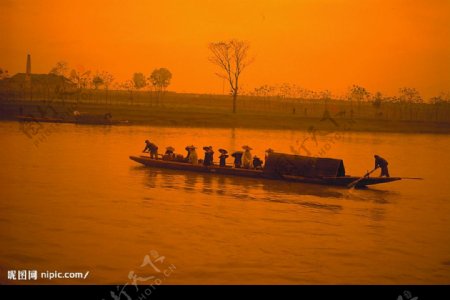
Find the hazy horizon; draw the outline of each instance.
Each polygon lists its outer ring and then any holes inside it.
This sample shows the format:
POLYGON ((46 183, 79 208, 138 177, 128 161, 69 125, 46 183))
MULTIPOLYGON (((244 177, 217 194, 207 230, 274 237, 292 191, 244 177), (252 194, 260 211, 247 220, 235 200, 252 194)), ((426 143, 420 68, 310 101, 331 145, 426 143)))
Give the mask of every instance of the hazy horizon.
POLYGON ((229 1, 227 6, 213 1, 197 1, 195 5, 179 1, 171 1, 167 3, 140 1, 125 3, 117 1, 75 2, 46 0, 37 2, 29 1, 2 1, 0 13, 5 25, 0 30, 5 42, 0 47, 0 66, 12 74, 25 71, 26 53, 32 53, 32 73, 46 73, 60 60, 68 61, 70 68, 84 67, 96 71, 109 71, 120 82, 131 78, 133 72, 142 72, 148 76, 154 68, 166 67, 174 74, 170 90, 178 92, 207 93, 223 93, 222 79, 215 76, 216 67, 208 61, 208 43, 235 38, 249 41, 255 61, 242 75, 242 87, 249 90, 264 84, 275 85, 287 82, 314 90, 328 89, 334 94, 342 94, 353 84, 364 86, 371 92, 379 91, 387 95, 395 95, 402 86, 415 87, 425 99, 450 90, 450 39, 450 1, 354 1, 348 0, 320 1, 229 1))

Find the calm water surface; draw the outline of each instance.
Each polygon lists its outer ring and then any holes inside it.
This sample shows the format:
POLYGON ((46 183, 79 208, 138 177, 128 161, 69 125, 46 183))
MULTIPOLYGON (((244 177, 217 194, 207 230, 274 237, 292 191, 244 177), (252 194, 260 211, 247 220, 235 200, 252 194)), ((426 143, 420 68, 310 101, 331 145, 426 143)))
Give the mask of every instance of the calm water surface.
POLYGON ((237 149, 244 144, 252 145, 254 154, 263 155, 263 150, 270 146, 280 152, 292 153, 309 134, 301 131, 277 131, 214 129, 87 126, 68 124, 57 124, 45 140, 36 147, 15 122, 1 122, 0 173, 0 283, 20 283, 8 281, 4 270, 27 270, 71 272, 90 272, 87 279, 53 280, 38 279, 37 283, 86 283, 125 284, 131 271, 145 283, 158 278, 166 284, 266 283, 309 284, 332 283, 382 283, 387 284, 450 283, 450 188, 448 182, 450 136, 425 134, 345 133, 336 140, 331 133, 317 135, 317 144, 308 140, 308 148, 314 155, 323 147, 327 148, 325 156, 343 158, 348 174, 362 175, 373 167, 373 154, 377 153, 389 160, 391 176, 425 177, 424 181, 406 180, 362 190, 352 190, 312 185, 198 174, 186 172, 145 168, 130 160, 127 156, 138 154, 144 147, 143 141, 149 137, 161 147, 172 144, 179 151, 189 144, 237 149), (154 266, 144 260, 147 254, 154 266))

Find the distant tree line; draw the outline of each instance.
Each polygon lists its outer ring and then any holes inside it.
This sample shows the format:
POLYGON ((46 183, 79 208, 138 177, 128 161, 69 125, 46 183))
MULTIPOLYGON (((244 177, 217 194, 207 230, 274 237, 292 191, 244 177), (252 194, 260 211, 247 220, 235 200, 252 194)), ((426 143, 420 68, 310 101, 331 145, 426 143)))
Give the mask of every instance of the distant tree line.
MULTIPOLYGON (((364 87, 357 85, 352 85, 345 94, 340 96, 334 95, 328 90, 316 91, 304 88, 294 84, 285 83, 280 85, 269 85, 265 84, 245 93, 244 95, 260 97, 268 97, 285 99, 322 100, 326 99, 343 100, 358 104, 366 102, 372 102, 374 106, 380 106, 384 103, 426 103, 420 94, 415 88, 407 87, 403 87, 398 90, 398 95, 394 96, 385 96, 380 92, 371 93, 364 87)), ((440 93, 439 95, 431 97, 427 103, 431 103, 450 102, 450 93, 440 93)))
POLYGON ((94 73, 90 70, 80 67, 72 69, 69 68, 67 62, 61 61, 56 63, 49 73, 66 77, 70 79, 76 86, 80 95, 83 93, 83 90, 88 89, 98 90, 103 87, 106 92, 106 101, 108 101, 108 91, 112 88, 118 90, 129 90, 131 101, 133 96, 133 91, 138 91, 148 87, 153 88, 159 100, 167 89, 170 84, 172 77, 172 73, 166 68, 158 68, 153 70, 148 77, 139 72, 133 74, 131 78, 122 82, 115 82, 115 77, 110 73, 106 71, 97 71, 94 73))

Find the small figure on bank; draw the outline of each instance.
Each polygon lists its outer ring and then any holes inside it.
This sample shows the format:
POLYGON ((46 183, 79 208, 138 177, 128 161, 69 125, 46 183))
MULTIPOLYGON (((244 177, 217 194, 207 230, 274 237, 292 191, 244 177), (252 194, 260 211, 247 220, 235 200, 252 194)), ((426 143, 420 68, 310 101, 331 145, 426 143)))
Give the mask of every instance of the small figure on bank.
POLYGON ((192 145, 190 146, 188 146, 189 150, 188 163, 195 165, 199 164, 198 163, 198 156, 196 150, 195 151, 196 147, 192 145))
POLYGON ((375 169, 377 168, 381 168, 381 172, 380 177, 384 176, 389 177, 390 177, 388 169, 388 162, 383 158, 377 155, 374 155, 375 161, 375 169))
POLYGON ((258 170, 261 170, 263 165, 263 161, 260 158, 255 155, 253 158, 253 167, 258 170))
POLYGON ((219 156, 220 162, 220 167, 225 167, 226 165, 226 159, 230 156, 226 153, 228 153, 227 150, 223 149, 219 149, 218 151, 219 151, 221 155, 219 156))
POLYGON ((150 158, 157 159, 158 159, 158 146, 156 144, 152 143, 148 140, 145 140, 145 143, 146 145, 143 151, 142 152, 144 153, 148 151, 150 154, 150 158))
POLYGON ((252 155, 250 151, 250 150, 254 150, 252 148, 247 145, 242 146, 242 147, 244 150, 242 162, 243 164, 243 168, 249 169, 253 167, 252 162, 252 155))
POLYGON ((107 122, 111 122, 112 118, 112 114, 108 112, 108 114, 107 112, 104 116, 104 120, 107 122))
POLYGON ((237 168, 241 168, 242 166, 242 160, 243 152, 241 151, 236 151, 230 155, 233 157, 234 157, 234 167, 237 168))
POLYGON ((81 117, 81 113, 77 110, 73 111, 73 113, 74 121, 77 122, 79 121, 81 117))
POLYGON ((206 166, 210 166, 213 165, 213 158, 214 152, 212 148, 212 146, 207 146, 203 147, 203 149, 205 152, 203 164, 206 166))

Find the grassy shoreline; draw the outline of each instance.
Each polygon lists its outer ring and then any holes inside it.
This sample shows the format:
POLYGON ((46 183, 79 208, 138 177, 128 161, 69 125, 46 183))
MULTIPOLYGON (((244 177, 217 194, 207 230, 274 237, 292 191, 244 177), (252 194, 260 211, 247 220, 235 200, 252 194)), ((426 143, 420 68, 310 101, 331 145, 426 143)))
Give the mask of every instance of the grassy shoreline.
POLYGON ((181 127, 237 128, 287 130, 303 130, 336 131, 375 132, 422 133, 431 133, 450 134, 450 123, 442 122, 391 120, 376 120, 340 118, 333 118, 334 122, 316 117, 307 117, 287 113, 246 111, 235 114, 222 110, 216 110, 209 108, 174 107, 135 105, 122 105, 116 104, 110 105, 87 103, 78 104, 72 103, 53 102, 50 106, 40 101, 11 101, 0 103, 0 120, 17 120, 18 114, 31 115, 37 118, 42 116, 51 117, 57 116, 69 120, 73 117, 72 113, 73 109, 88 114, 100 114, 111 113, 114 120, 128 120, 131 125, 139 125, 181 127))

